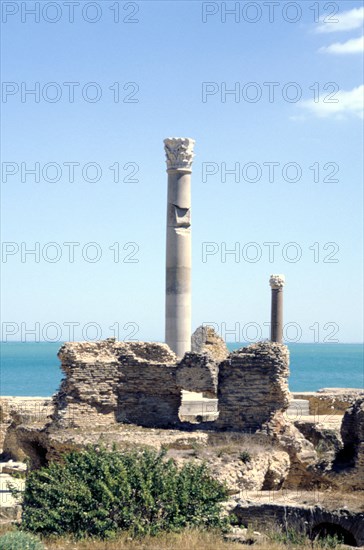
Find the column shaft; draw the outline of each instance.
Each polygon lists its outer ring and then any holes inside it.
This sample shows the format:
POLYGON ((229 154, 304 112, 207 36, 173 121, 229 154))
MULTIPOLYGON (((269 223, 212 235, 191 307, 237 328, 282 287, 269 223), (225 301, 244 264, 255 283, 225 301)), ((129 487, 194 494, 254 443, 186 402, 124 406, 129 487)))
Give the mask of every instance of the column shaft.
POLYGON ((283 289, 281 288, 279 289, 272 289, 271 314, 271 341, 282 343, 283 339, 283 289))
POLYGON ((283 288, 285 284, 285 279, 284 275, 280 274, 272 274, 269 281, 271 288, 272 295, 271 302, 271 341, 281 343, 283 342, 283 288))
POLYGON ((167 231, 166 254, 166 300, 165 333, 166 342, 178 357, 183 357, 184 353, 191 350, 191 243, 190 210, 191 205, 190 192, 190 174, 176 171, 168 171, 167 231))

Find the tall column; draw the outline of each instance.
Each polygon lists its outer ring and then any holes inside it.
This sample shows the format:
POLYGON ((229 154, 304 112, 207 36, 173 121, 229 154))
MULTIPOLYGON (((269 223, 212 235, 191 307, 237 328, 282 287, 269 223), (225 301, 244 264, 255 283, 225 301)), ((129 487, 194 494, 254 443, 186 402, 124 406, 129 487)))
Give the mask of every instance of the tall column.
POLYGON ((186 352, 191 350, 191 195, 190 188, 193 157, 194 140, 189 138, 166 138, 164 142, 166 156, 168 179, 166 259, 166 301, 165 324, 165 341, 178 357, 183 357, 186 352))
POLYGON ((271 275, 269 282, 272 290, 271 311, 271 341, 275 342, 282 343, 283 339, 283 287, 285 283, 285 279, 284 275, 271 275))

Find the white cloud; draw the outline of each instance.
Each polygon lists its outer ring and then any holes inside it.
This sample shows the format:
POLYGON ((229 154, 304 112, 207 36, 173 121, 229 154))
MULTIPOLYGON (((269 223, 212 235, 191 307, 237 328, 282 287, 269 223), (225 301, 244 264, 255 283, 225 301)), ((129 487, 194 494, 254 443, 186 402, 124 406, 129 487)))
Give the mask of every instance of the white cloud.
POLYGON ((317 102, 311 100, 302 101, 301 106, 315 115, 319 117, 333 117, 341 120, 351 115, 361 118, 364 118, 363 114, 364 108, 364 85, 361 85, 349 91, 342 90, 338 91, 333 97, 329 97, 325 101, 325 95, 317 102), (332 103, 333 100, 337 100, 337 102, 332 103))
POLYGON ((364 51, 364 35, 358 38, 351 39, 345 42, 337 42, 330 45, 326 47, 321 47, 318 51, 322 53, 339 54, 351 54, 360 53, 364 51))
POLYGON ((317 28, 316 27, 316 32, 323 33, 328 33, 346 31, 361 28, 363 24, 364 20, 364 7, 360 7, 348 11, 340 12, 338 14, 330 16, 326 15, 320 18, 320 22, 317 28))

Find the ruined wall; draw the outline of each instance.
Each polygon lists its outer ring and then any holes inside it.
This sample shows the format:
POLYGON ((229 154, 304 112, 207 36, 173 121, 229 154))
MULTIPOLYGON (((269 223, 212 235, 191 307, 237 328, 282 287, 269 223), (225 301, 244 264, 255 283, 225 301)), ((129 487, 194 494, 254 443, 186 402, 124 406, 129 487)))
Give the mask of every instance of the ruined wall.
POLYGON ((186 354, 178 366, 177 373, 177 382, 180 388, 187 391, 196 392, 203 392, 204 396, 214 398, 216 397, 218 376, 218 363, 212 360, 211 356, 207 353, 201 354, 191 352, 186 354))
POLYGON ((227 360, 222 362, 219 367, 218 385, 219 417, 217 423, 219 427, 238 430, 257 429, 271 420, 276 412, 282 411, 288 408, 290 397, 288 386, 289 364, 289 354, 287 346, 273 342, 260 342, 238 350, 230 354, 227 360))
POLYGON ((128 422, 148 427, 168 427, 179 423, 178 413, 181 402, 181 390, 176 381, 177 363, 177 358, 167 345, 153 343, 147 344, 141 343, 131 343, 123 349, 118 357, 121 375, 118 390, 118 402, 117 421, 122 422, 128 422))
POLYGON ((277 411, 282 411, 288 407, 289 395, 287 383, 289 354, 286 346, 277 343, 267 342, 258 343, 231 353, 225 361, 219 363, 208 353, 187 353, 180 362, 166 344, 138 342, 117 342, 113 339, 99 342, 67 343, 60 349, 59 356, 66 376, 55 399, 54 423, 62 427, 70 426, 87 428, 90 424, 103 425, 117 422, 132 423, 148 427, 169 427, 178 425, 182 389, 214 396, 218 393, 219 419, 215 422, 210 422, 210 428, 240 430, 257 429, 271 420, 277 411))
POLYGON ((364 398, 359 398, 352 405, 345 413, 341 427, 341 434, 343 445, 343 449, 338 452, 334 465, 334 469, 339 477, 341 485, 350 488, 364 490, 364 398))
POLYGON ((117 359, 117 350, 124 346, 124 343, 117 343, 111 339, 97 342, 79 342, 67 343, 62 346, 58 354, 65 377, 61 383, 59 391, 55 398, 55 409, 54 420, 59 426, 87 427, 90 423, 107 424, 115 421, 117 405, 117 390, 120 383, 120 365, 117 359))
POLYGON ((346 544, 361 547, 364 543, 364 514, 361 512, 351 512, 346 509, 341 509, 330 511, 325 509, 320 506, 316 506, 267 504, 263 504, 240 503, 232 510, 240 525, 246 525, 270 532, 278 526, 283 530, 292 529, 296 531, 304 533, 312 538, 326 532, 330 533, 330 527, 333 533, 336 533, 343 537, 346 544))
POLYGON ((54 422, 59 426, 87 427, 92 423, 99 425, 106 425, 118 421, 138 423, 142 425, 161 424, 169 425, 178 419, 178 410, 180 403, 180 392, 175 381, 175 374, 177 358, 165 344, 137 342, 116 342, 113 338, 104 341, 67 343, 63 345, 58 354, 62 363, 61 367, 66 376, 61 383, 60 389, 55 398, 55 407, 54 422))

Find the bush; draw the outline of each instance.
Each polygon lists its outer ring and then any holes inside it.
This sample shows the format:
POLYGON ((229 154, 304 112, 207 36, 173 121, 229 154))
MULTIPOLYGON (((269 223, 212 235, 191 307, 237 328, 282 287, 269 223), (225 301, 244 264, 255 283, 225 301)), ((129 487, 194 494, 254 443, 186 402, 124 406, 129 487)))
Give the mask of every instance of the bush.
POLYGON ((165 460, 165 452, 148 451, 123 453, 88 447, 85 451, 71 453, 65 456, 64 464, 52 463, 47 467, 31 472, 26 480, 23 504, 22 527, 29 531, 57 535, 72 534, 79 538, 86 535, 109 539, 122 530, 127 530, 134 536, 155 534, 162 530, 177 530, 187 527, 226 527, 227 519, 221 519, 221 502, 227 498, 226 487, 210 476, 205 465, 195 465, 189 462, 179 470, 172 459, 165 460))
POLYGON ((239 455, 240 460, 245 464, 251 461, 251 456, 249 452, 250 451, 244 450, 239 455))
POLYGON ((27 533, 14 531, 6 534, 0 537, 0 550, 44 550, 44 546, 36 536, 27 533))

